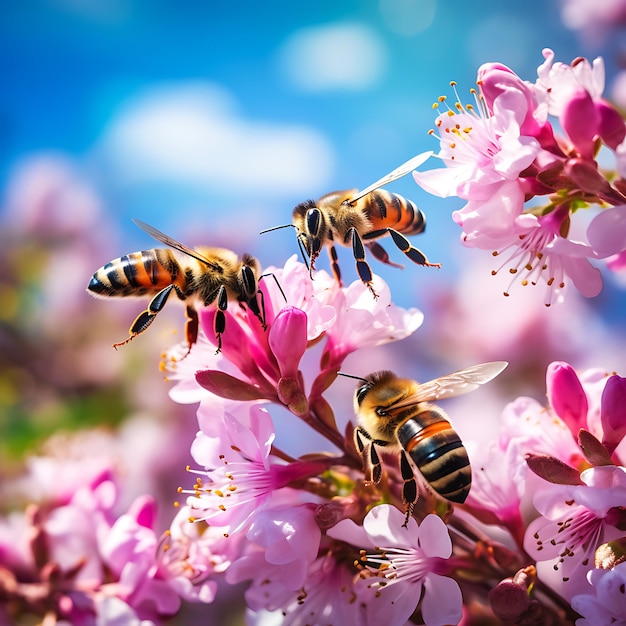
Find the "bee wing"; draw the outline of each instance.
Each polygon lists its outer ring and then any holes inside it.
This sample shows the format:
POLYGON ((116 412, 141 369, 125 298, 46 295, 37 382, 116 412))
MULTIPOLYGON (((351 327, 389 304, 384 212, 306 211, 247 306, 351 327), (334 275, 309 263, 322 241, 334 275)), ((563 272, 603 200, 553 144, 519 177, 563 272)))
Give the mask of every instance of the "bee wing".
POLYGON ((431 401, 458 396, 474 390, 479 386, 490 381, 503 371, 509 363, 501 360, 472 366, 443 376, 419 385, 418 391, 410 397, 404 399, 392 408, 395 409, 421 402, 431 401))
POLYGON ((377 189, 387 184, 404 176, 411 171, 417 168, 434 154, 430 151, 417 155, 398 167, 388 174, 358 193, 347 202, 352 203, 356 201, 377 189))
POLYGON ((181 243, 143 221, 137 219, 133 219, 133 222, 148 234, 156 240, 178 251, 190 256, 203 263, 211 267, 216 268, 215 264, 197 251, 181 243))

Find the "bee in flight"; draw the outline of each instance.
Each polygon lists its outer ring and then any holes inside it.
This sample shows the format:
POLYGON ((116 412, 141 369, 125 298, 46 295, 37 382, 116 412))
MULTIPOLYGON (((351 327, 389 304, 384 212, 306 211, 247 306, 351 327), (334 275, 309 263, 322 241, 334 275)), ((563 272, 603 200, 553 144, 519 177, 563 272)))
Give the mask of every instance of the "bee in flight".
POLYGON ((403 176, 423 163, 432 154, 428 152, 414 157, 362 191, 356 189, 332 192, 323 196, 318 201, 310 200, 298 204, 293 211, 291 224, 268 229, 263 232, 290 226, 296 228, 298 245, 304 258, 312 272, 322 248, 327 248, 333 273, 337 281, 341 284, 341 276, 335 244, 351 247, 360 279, 376 297, 372 284, 372 271, 365 257, 365 246, 380 262, 396 267, 404 267, 391 261, 387 252, 376 240, 390 234, 394 243, 410 260, 418 265, 440 267, 438 263, 430 263, 424 254, 412 245, 405 235, 415 235, 425 231, 426 219, 422 211, 411 201, 397 194, 384 191, 381 187, 403 176))
POLYGON ((229 301, 246 304, 265 328, 265 320, 257 299, 260 264, 252 255, 244 254, 241 258, 228 249, 209 247, 190 248, 166 235, 155 228, 138 220, 132 220, 141 228, 156 240, 172 248, 158 248, 131 253, 111 261, 95 272, 86 290, 95 297, 151 297, 148 307, 138 315, 129 330, 129 337, 121 342, 113 344, 115 348, 124 345, 146 330, 164 307, 169 297, 173 293, 186 304, 186 316, 185 334, 189 352, 197 340, 199 329, 199 320, 196 305, 208 306, 216 302, 217 310, 214 321, 214 330, 218 344, 217 352, 221 350, 221 336, 225 329, 226 321, 225 313, 229 301), (173 250, 183 254, 177 256, 173 250))
POLYGON ((416 477, 409 461, 409 456, 427 484, 439 495, 455 503, 463 503, 469 494, 471 483, 471 469, 467 453, 458 435, 452 427, 446 414, 438 407, 429 402, 464 394, 493 379, 504 370, 508 363, 501 361, 476 365, 421 384, 416 381, 399 377, 389 371, 381 371, 363 378, 355 393, 354 404, 358 424, 354 432, 355 445, 363 458, 366 482, 377 484, 381 481, 382 469, 376 447, 399 453, 400 470, 403 481, 402 497, 406 507, 405 527, 418 497, 416 477))

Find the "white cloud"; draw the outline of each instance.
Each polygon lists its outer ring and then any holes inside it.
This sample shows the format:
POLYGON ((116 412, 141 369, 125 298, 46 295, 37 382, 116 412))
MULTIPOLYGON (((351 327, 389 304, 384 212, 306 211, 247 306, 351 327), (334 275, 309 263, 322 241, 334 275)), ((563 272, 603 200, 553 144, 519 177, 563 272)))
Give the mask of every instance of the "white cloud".
POLYGON ((400 35, 410 37, 422 32, 431 26, 435 16, 437 4, 437 0, 380 0, 379 6, 384 22, 391 31, 400 35))
POLYGON ((235 100, 222 88, 205 83, 188 83, 154 87, 127 101, 109 125, 96 150, 96 157, 103 160, 108 172, 118 183, 125 184, 152 182, 175 183, 213 191, 241 190, 251 193, 267 193, 273 196, 286 195, 326 185, 332 171, 334 158, 331 146, 321 134, 307 127, 249 120, 239 117, 235 100))
POLYGON ((355 23, 342 23, 301 29, 293 33, 284 43, 279 53, 280 65, 290 81, 299 88, 308 91, 341 90, 360 90, 368 88, 377 82, 385 68, 386 52, 383 44, 377 33, 367 26, 355 23))

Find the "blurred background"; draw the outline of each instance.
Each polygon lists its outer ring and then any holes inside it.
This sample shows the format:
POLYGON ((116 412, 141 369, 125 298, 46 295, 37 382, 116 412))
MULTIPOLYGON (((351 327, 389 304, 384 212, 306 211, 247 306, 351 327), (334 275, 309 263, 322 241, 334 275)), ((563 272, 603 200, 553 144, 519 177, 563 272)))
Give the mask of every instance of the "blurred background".
MULTIPOLYGON (((153 490, 164 502, 163 529, 171 517, 170 504, 189 458, 188 445, 196 429, 194 409, 170 403, 158 365, 161 351, 181 339, 183 309, 169 306, 148 333, 116 353, 110 343, 124 339, 141 303, 93 300, 84 290, 93 272, 113 257, 158 245, 130 221, 136 217, 190 245, 221 245, 257 256, 264 267, 282 264, 298 250, 292 228, 259 235, 262 229, 289 223, 293 205, 336 189, 363 188, 415 154, 438 147, 428 133, 435 116, 431 106, 441 94, 455 98, 449 83, 456 80, 461 98, 467 102, 480 64, 491 61, 507 64, 523 78, 534 82, 543 47, 553 48, 559 61, 603 55, 607 69, 606 97, 623 106, 626 2, 550 1, 455 3, 432 0, 226 2, 154 0, 30 0, 0 4, 0 185, 0 470, 5 478, 21 476, 28 455, 91 450, 117 458, 129 481, 135 477, 138 492, 153 490), (109 446, 86 444, 85 427, 96 427, 109 446), (177 437, 179 453, 162 454, 165 445, 174 450, 171 437, 177 437)), ((390 284, 396 304, 423 309, 427 318, 415 336, 401 343, 359 355, 344 368, 359 376, 386 366, 421 380, 492 358, 511 360, 502 398, 524 393, 543 398, 545 367, 552 359, 569 360, 576 368, 597 367, 624 373, 624 284, 606 272, 603 294, 590 301, 570 290, 563 305, 545 310, 542 290, 515 288, 508 300, 491 274, 491 255, 462 247, 450 214, 462 203, 428 196, 408 176, 388 188, 416 201, 428 217, 428 229, 414 241, 442 269, 409 267, 402 271, 372 262, 373 269, 390 284)), ((345 422, 350 416, 352 384, 338 381, 336 394, 345 422)), ((345 280, 357 279, 349 250, 340 251, 345 280)), ((4 507, 20 506, 14 491, 4 507)), ((393 260, 402 262, 401 253, 387 245, 393 260)))

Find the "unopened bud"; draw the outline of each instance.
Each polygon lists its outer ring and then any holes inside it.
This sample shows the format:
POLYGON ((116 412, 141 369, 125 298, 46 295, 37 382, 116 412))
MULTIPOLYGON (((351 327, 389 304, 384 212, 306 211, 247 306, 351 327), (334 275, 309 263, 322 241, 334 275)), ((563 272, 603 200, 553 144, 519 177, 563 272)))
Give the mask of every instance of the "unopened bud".
POLYGON ((536 571, 534 566, 529 566, 516 573, 514 577, 502 580, 497 586, 490 590, 488 597, 491 606, 494 613, 499 619, 509 621, 517 621, 528 609, 530 605, 529 590, 532 586, 536 578, 536 571))

